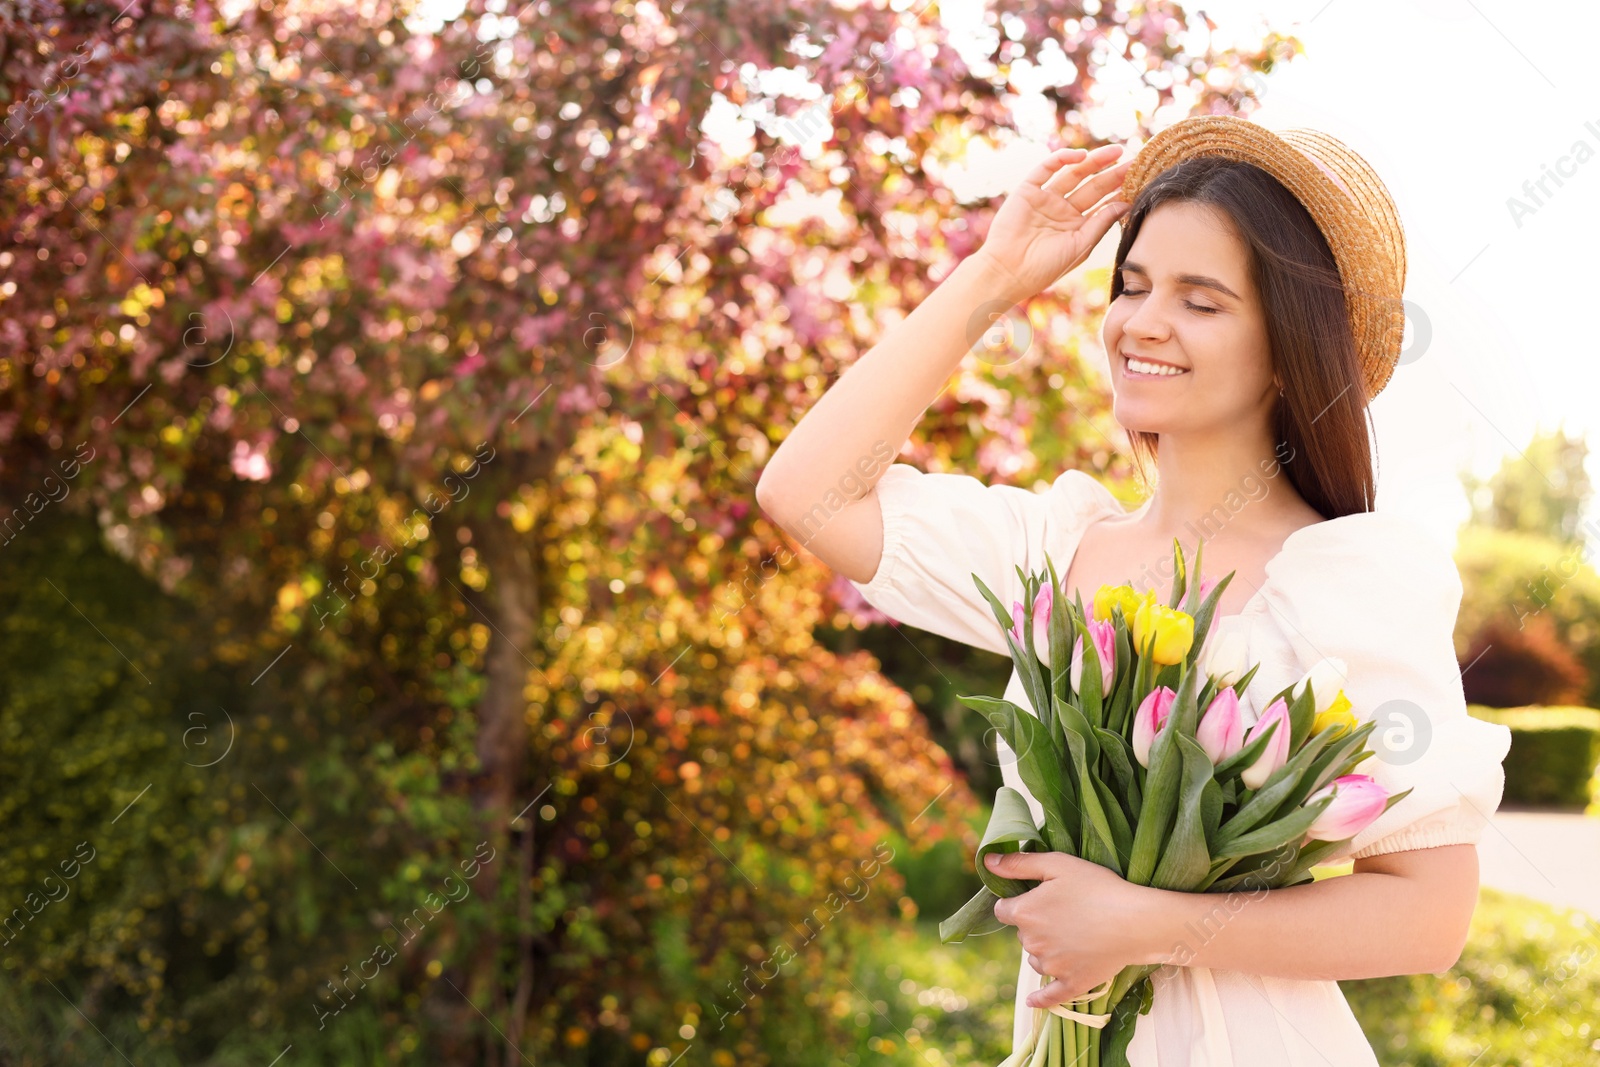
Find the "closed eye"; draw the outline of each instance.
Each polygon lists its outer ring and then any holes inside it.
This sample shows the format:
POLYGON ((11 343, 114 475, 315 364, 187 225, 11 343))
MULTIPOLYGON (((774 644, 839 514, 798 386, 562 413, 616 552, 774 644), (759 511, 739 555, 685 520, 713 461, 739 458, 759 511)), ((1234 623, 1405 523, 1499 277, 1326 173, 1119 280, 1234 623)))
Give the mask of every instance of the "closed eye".
MULTIPOLYGON (((1185 306, 1195 311, 1207 314, 1216 314, 1222 309, 1199 305, 1194 304, 1185 300, 1185 306)), ((1136 291, 1124 288, 1120 296, 1134 296, 1145 295, 1146 291, 1136 291)))

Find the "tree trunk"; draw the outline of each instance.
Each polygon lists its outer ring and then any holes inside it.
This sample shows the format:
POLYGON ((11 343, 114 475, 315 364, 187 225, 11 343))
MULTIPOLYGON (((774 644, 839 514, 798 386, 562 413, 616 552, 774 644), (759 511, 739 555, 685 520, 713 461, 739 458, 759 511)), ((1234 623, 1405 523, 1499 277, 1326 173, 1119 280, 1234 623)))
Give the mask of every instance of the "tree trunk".
POLYGON ((482 767, 477 807, 484 813, 494 812, 508 819, 518 814, 512 806, 528 760, 529 735, 524 694, 529 674, 536 668, 528 653, 535 647, 539 613, 538 574, 533 536, 518 533, 508 521, 492 517, 473 527, 473 543, 491 578, 485 595, 473 602, 491 627, 484 692, 479 707, 477 753, 482 767))
MULTIPOLYGON (((492 912, 501 898, 502 877, 515 880, 519 921, 530 906, 522 900, 530 893, 530 874, 516 870, 519 857, 511 854, 511 821, 527 803, 519 797, 529 756, 526 689, 529 675, 536 669, 529 653, 536 649, 539 617, 538 547, 534 535, 518 533, 507 520, 490 515, 472 525, 472 542, 490 577, 484 596, 467 595, 476 615, 491 626, 485 686, 478 710, 479 722, 476 749, 482 767, 474 791, 474 804, 485 826, 491 828, 497 858, 482 868, 486 881, 482 888, 492 912)), ((528 978, 519 976, 515 1001, 508 1007, 501 949, 500 920, 494 916, 472 960, 473 990, 489 993, 486 1013, 504 1033, 506 1063, 518 1062, 528 995, 522 987, 528 978)), ((485 1030, 483 1063, 490 1066, 500 1059, 501 1036, 492 1028, 485 1030)), ((525 971, 527 951, 519 942, 516 967, 525 971)), ((531 827, 523 833, 528 843, 516 851, 524 853, 531 844, 531 827)))

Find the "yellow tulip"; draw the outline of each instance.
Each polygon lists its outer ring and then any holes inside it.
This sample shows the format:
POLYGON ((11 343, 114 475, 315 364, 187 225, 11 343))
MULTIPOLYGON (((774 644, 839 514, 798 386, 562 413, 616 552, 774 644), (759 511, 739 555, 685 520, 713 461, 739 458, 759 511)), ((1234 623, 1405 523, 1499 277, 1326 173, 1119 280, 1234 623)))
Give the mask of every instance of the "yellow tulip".
POLYGON ((1160 665, 1172 665, 1182 661, 1192 646, 1194 637, 1194 621, 1192 616, 1180 610, 1157 603, 1153 591, 1140 603, 1133 617, 1132 632, 1136 651, 1142 654, 1148 639, 1154 633, 1153 661, 1160 665))
POLYGON ((1314 717, 1311 732, 1312 737, 1330 724, 1336 724, 1344 727, 1346 731, 1355 729, 1358 723, 1351 710, 1352 705, 1341 689, 1332 704, 1325 710, 1314 717))
POLYGON ((1114 606, 1121 605, 1125 617, 1131 622, 1137 609, 1144 600, 1133 588, 1125 584, 1115 586, 1107 584, 1101 586, 1093 598, 1092 609, 1093 618, 1098 621, 1106 621, 1112 619, 1112 610, 1114 606))

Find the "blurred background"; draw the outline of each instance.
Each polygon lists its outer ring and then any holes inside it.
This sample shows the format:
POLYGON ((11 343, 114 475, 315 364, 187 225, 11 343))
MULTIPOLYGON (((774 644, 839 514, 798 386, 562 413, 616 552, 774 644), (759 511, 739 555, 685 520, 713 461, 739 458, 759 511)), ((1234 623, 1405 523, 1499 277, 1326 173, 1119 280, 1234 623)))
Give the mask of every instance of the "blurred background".
MULTIPOLYGON (((977 887, 970 859, 1000 769, 963 694, 1001 692, 1010 661, 893 624, 760 515, 752 488, 774 446, 830 383, 982 240, 992 211, 1025 167, 1057 145, 1138 144, 1182 116, 1215 111, 1329 131, 1370 158, 1397 198, 1409 241, 1407 350, 1378 401, 1380 507, 1414 514, 1454 550, 1466 587, 1455 638, 1472 711, 1512 727, 1505 803, 1483 832, 1483 894, 1469 948, 1449 974, 1342 983, 1385 1065, 1595 1064, 1600 1048, 1600 595, 1593 247, 1600 234, 1600 97, 1590 76, 1598 16, 1579 0, 1520 9, 1455 0, 1181 4, 1066 0, 844 3, 581 0, 121 2, 0 2, 0 817, 0 1065, 995 1064, 1008 1053, 1018 950, 1010 933, 945 947, 935 926, 977 887)), ((1114 230, 1087 266, 1014 311, 950 381, 899 458, 1030 488, 1081 467, 1135 498, 1098 339, 1114 230)))

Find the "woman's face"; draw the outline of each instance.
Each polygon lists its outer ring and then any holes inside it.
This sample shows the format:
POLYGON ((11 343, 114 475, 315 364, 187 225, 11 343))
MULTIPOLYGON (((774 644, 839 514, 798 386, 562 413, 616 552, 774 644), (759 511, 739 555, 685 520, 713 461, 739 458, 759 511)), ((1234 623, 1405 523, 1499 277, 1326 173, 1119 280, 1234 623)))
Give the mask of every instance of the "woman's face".
POLYGON ((1201 432, 1238 426, 1241 420, 1264 418, 1276 396, 1264 313, 1251 277, 1248 253, 1226 216, 1208 205, 1180 200, 1159 205, 1145 219, 1122 265, 1123 293, 1112 302, 1104 320, 1103 339, 1110 362, 1116 419, 1125 429, 1157 433, 1201 432), (1167 377, 1140 373, 1139 359, 1163 363, 1167 377))

